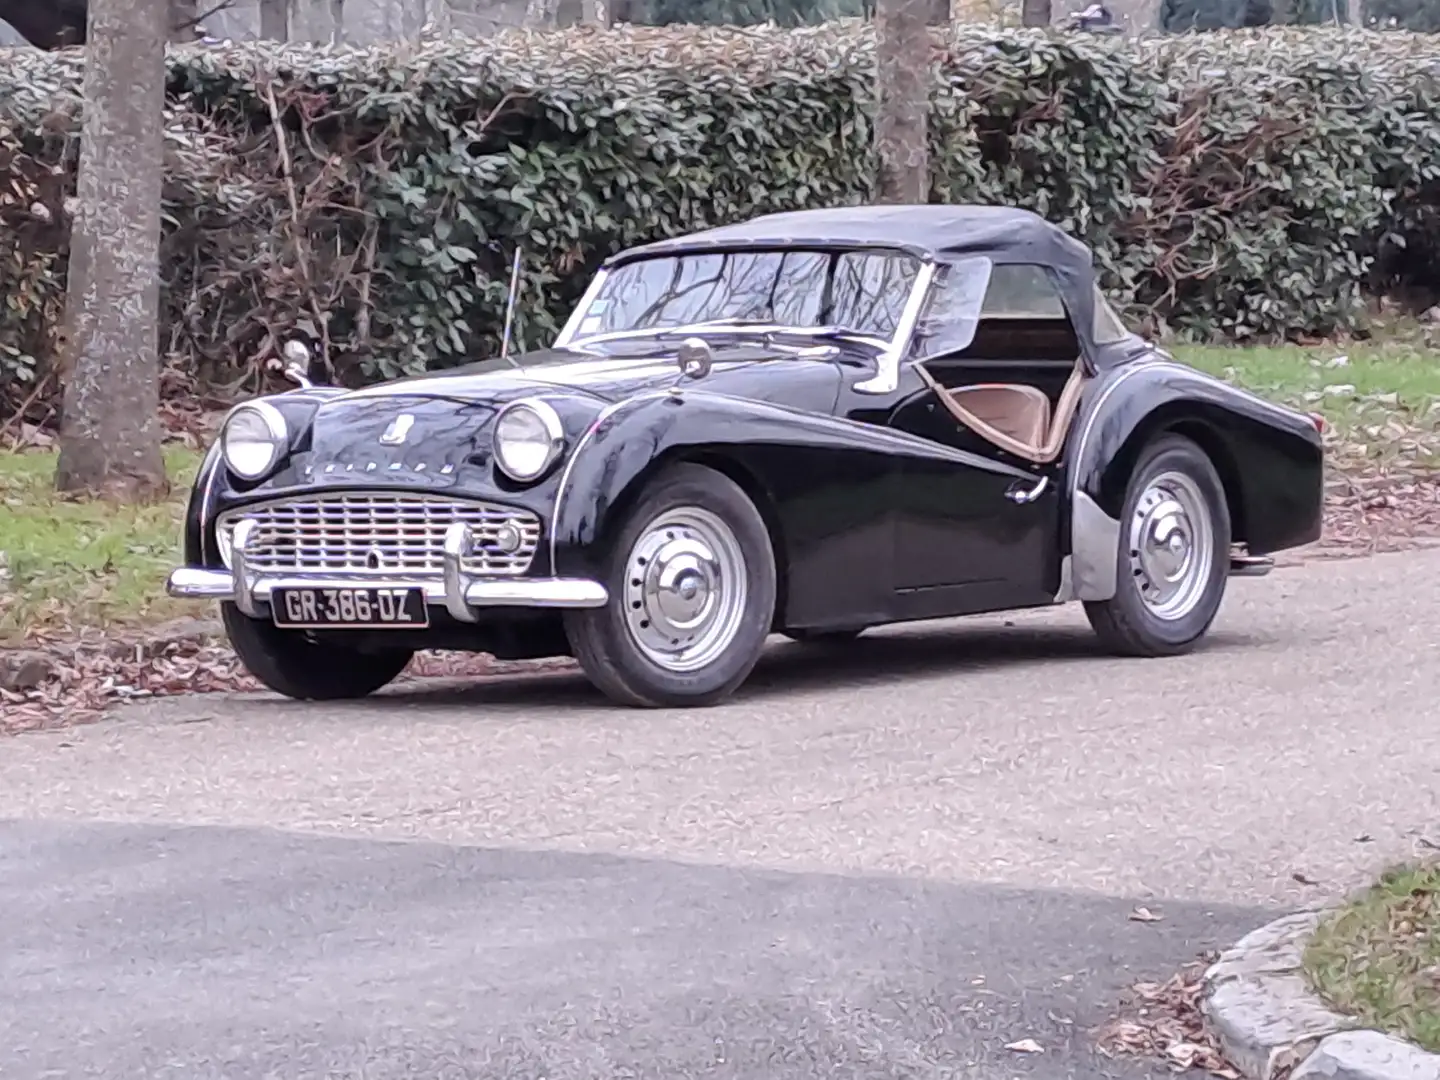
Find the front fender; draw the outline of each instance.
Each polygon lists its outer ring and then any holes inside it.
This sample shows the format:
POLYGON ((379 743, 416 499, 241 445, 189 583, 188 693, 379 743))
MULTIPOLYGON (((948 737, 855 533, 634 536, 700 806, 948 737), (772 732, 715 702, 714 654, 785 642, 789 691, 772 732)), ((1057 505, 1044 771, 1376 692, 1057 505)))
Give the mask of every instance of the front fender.
POLYGON ((196 567, 218 565, 207 561, 207 555, 218 559, 218 551, 210 551, 206 543, 206 526, 213 517, 212 509, 214 482, 221 465, 221 440, 217 437, 202 460, 193 482, 183 522, 182 548, 185 566, 196 567))
MULTIPOLYGON (((558 574, 593 574, 600 570, 596 547, 614 522, 614 512, 634 493, 645 476, 662 463, 717 446, 726 448, 737 458, 751 458, 749 473, 763 485, 768 498, 779 497, 775 484, 814 486, 837 479, 832 475, 792 476, 787 483, 781 459, 793 467, 807 450, 829 455, 849 447, 882 451, 889 432, 767 402, 730 397, 697 390, 677 389, 641 394, 605 408, 579 442, 562 475, 551 530, 552 559, 558 574)), ((873 480, 881 482, 885 475, 877 470, 873 480)))
POLYGON ((1212 459, 1226 489, 1232 517, 1232 540, 1245 543, 1253 555, 1311 543, 1320 536, 1323 501, 1323 444, 1311 418, 1177 362, 1155 359, 1116 369, 1090 388, 1067 441, 1065 455, 1072 594, 1076 600, 1104 600, 1115 596, 1122 512, 1126 486, 1134 464, 1147 442, 1163 431, 1176 431, 1195 439, 1212 459))

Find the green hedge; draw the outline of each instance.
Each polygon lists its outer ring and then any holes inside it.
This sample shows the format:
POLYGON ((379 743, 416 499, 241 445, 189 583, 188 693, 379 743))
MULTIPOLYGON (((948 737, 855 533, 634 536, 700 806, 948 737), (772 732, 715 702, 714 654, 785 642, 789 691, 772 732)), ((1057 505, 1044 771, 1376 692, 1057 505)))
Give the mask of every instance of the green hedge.
MULTIPOLYGON (((622 246, 771 210, 862 202, 870 198, 873 37, 866 24, 851 22, 795 30, 679 28, 525 34, 391 51, 240 48, 179 51, 170 58, 162 347, 176 372, 253 390, 272 333, 301 325, 324 337, 347 380, 395 375, 493 353, 500 335, 510 259, 523 247, 526 302, 516 330, 522 343, 540 345, 554 332, 600 257, 622 246)), ((1434 244, 1440 193, 1440 65, 1414 35, 1294 30, 1188 36, 1139 45, 1072 36, 960 29, 937 32, 933 169, 936 200, 1020 203, 1047 215, 1097 247, 1107 288, 1136 315, 1160 327, 1210 339, 1327 332, 1356 323, 1363 289, 1405 266, 1386 252, 1434 244)), ((66 208, 76 154, 78 57, 17 51, 0 76, 0 395, 12 406, 33 391, 53 352, 65 279, 66 208)))

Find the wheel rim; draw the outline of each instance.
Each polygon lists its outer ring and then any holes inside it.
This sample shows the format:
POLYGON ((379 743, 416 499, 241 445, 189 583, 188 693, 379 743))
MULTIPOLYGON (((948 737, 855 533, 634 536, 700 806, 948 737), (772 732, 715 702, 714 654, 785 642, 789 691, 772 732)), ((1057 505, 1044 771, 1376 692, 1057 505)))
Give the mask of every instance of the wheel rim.
POLYGON ((625 569, 624 612, 627 629, 638 650, 651 662, 668 671, 682 673, 703 668, 718 659, 734 641, 742 620, 749 592, 745 556, 736 535, 720 517, 699 507, 679 507, 660 514, 647 525, 629 553, 625 569))
POLYGON ((1131 570, 1147 611, 1166 622, 1182 619, 1196 609, 1208 588, 1215 557, 1214 533, 1210 506, 1194 479, 1180 472, 1166 472, 1152 479, 1138 498, 1130 524, 1129 547, 1131 570))

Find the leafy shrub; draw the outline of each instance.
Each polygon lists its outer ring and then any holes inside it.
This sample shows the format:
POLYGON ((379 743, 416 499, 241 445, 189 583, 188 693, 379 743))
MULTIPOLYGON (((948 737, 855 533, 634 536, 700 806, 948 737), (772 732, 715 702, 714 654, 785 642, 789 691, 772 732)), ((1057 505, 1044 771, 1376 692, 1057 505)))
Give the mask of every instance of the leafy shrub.
MULTIPOLYGON (((864 202, 872 196, 873 31, 853 21, 796 29, 641 28, 507 34, 491 40, 352 52, 259 46, 176 51, 169 60, 162 346, 174 367, 212 384, 254 385, 278 335, 302 326, 320 341, 347 382, 395 375, 491 354, 498 347, 512 257, 523 250, 523 305, 514 334, 521 345, 542 345, 556 330, 599 259, 616 248, 768 211, 864 202)), ((1435 249, 1440 177, 1440 64, 1415 35, 1303 30, 1246 31, 1135 43, 965 28, 935 31, 932 193, 937 200, 1018 203, 1042 213, 1095 246, 1105 285, 1138 316, 1187 335, 1234 338, 1328 332, 1357 323, 1363 284, 1386 288, 1408 272, 1397 252, 1435 249)), ((0 395, 13 406, 43 380, 57 341, 77 136, 79 62, 75 56, 20 52, 0 76, 0 219, 0 395)))

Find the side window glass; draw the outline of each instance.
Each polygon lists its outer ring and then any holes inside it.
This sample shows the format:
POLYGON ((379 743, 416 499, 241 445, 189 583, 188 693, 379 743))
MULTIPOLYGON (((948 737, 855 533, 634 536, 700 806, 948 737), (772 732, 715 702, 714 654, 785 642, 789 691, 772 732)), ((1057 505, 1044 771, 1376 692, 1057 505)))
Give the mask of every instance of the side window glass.
POLYGON ((1126 327, 1097 286, 1095 290, 1094 308, 1095 306, 1094 337, 1096 344, 1104 345, 1113 344, 1124 340, 1130 335, 1126 327))
POLYGON ((973 340, 993 266, 988 258, 972 257, 941 267, 917 329, 915 351, 921 357, 965 349, 973 340))
POLYGON ((1044 269, 1038 265, 1018 264, 1001 264, 993 267, 981 312, 982 319, 1066 319, 1067 315, 1060 293, 1044 269))

